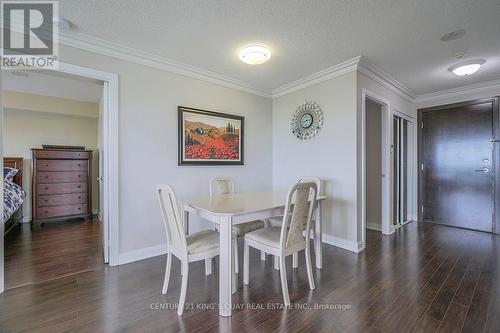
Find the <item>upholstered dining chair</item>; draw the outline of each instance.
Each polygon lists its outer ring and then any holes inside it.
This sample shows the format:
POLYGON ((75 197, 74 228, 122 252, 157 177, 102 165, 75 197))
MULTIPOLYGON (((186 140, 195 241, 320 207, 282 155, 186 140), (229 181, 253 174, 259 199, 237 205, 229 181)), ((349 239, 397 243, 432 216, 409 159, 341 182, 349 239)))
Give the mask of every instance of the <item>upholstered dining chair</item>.
POLYGON ((287 282, 285 261, 286 257, 305 249, 306 266, 309 285, 311 290, 315 290, 315 285, 312 273, 312 267, 310 253, 310 239, 309 234, 313 210, 316 204, 317 192, 317 187, 315 183, 311 182, 296 183, 288 192, 282 223, 280 227, 270 227, 247 233, 244 237, 244 284, 249 285, 249 246, 273 255, 279 258, 281 284, 282 288, 283 298, 285 306, 290 306, 290 302, 287 282), (304 225, 306 226, 304 235, 304 225))
MULTIPOLYGON (((235 238, 234 242, 234 259, 235 273, 239 273, 239 264, 238 247, 237 238, 244 237, 245 234, 252 231, 263 228, 265 225, 264 221, 253 221, 244 223, 233 226, 233 234, 235 238)), ((233 179, 230 177, 215 177, 210 180, 209 186, 209 190, 210 196, 214 195, 231 194, 235 194, 235 187, 233 179)))
MULTIPOLYGON (((302 177, 298 179, 298 183, 308 182, 312 182, 316 184, 317 188, 317 193, 318 195, 322 193, 322 184, 320 179, 316 177, 302 177)), ((282 222, 282 216, 278 217, 273 217, 265 221, 272 226, 280 226, 282 222)), ((315 231, 315 217, 313 212, 310 229, 311 229, 310 235, 311 239, 314 239, 315 231)), ((293 262, 292 267, 297 269, 298 265, 298 255, 296 252, 293 256, 293 262)), ((279 270, 279 264, 276 256, 274 262, 274 267, 279 270)))
POLYGON ((211 274, 211 261, 215 256, 219 255, 219 236, 218 232, 209 230, 195 233, 186 236, 180 216, 178 207, 178 203, 174 192, 170 186, 166 185, 157 185, 157 191, 167 239, 167 260, 162 293, 167 294, 170 275, 172 259, 172 255, 178 258, 181 262, 181 273, 182 277, 181 290, 177 314, 181 316, 184 309, 188 278, 188 263, 197 261, 205 260, 206 275, 211 274), (210 266, 206 263, 210 262, 210 266))

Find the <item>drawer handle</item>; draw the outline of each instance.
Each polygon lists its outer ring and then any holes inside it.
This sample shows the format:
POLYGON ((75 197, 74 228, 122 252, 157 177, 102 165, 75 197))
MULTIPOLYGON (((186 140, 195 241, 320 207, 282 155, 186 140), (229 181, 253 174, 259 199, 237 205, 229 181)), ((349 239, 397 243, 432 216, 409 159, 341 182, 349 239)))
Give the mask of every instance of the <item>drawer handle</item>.
POLYGON ((81 188, 80 184, 78 187, 79 188, 81 188))
POLYGON ((45 211, 46 215, 48 212, 46 209, 45 211))
POLYGON ((46 166, 47 167, 50 165, 47 163, 46 166))
POLYGON ((78 177, 80 178, 81 176, 79 173, 78 177))
POLYGON ((78 207, 78 210, 81 210, 81 207, 78 207))
POLYGON ((80 165, 82 164, 78 164, 78 167, 82 166, 80 165))
POLYGON ((79 199, 81 199, 80 195, 78 198, 79 199))
POLYGON ((48 187, 45 187, 45 190, 48 190, 48 187))
POLYGON ((48 175, 46 175, 45 178, 48 178, 48 175))

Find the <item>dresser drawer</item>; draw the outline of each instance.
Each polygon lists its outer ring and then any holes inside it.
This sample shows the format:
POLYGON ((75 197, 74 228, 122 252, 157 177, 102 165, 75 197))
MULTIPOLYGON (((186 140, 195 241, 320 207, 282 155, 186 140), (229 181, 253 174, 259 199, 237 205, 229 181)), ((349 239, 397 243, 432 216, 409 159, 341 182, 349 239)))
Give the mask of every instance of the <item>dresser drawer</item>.
POLYGON ((57 194, 80 193, 87 193, 87 186, 88 186, 86 182, 77 182, 73 183, 57 183, 37 184, 37 195, 57 194))
POLYGON ((86 171, 88 167, 88 161, 84 160, 37 160, 37 167, 38 171, 86 171))
POLYGON ((87 214, 87 204, 80 204, 78 205, 71 205, 57 206, 37 208, 37 219, 53 218, 66 216, 75 215, 87 214))
POLYGON ((87 204, 87 193, 77 193, 75 194, 70 194, 48 195, 41 195, 37 197, 37 207, 57 206, 62 205, 86 204, 87 204))
POLYGON ((90 152, 86 151, 70 151, 64 150, 66 151, 58 150, 34 150, 33 152, 34 158, 39 159, 81 159, 85 160, 90 158, 90 152))
POLYGON ((87 171, 65 171, 63 172, 38 172, 37 177, 37 182, 41 184, 44 183, 57 183, 74 182, 78 182, 87 181, 87 171))

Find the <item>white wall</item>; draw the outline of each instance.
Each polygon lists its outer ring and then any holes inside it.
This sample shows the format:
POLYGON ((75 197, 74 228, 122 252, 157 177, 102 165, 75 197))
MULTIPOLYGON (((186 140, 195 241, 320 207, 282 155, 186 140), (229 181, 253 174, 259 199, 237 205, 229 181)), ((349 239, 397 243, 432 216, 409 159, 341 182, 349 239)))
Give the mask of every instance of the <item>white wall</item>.
MULTIPOLYGON (((225 87, 148 67, 67 47, 61 46, 60 59, 64 62, 119 74, 119 153, 120 219, 119 223, 120 257, 122 262, 161 253, 164 248, 166 241, 155 191, 156 184, 163 183, 172 185, 179 198, 196 195, 206 195, 208 191, 208 182, 213 176, 224 175, 234 177, 238 190, 245 191, 270 189, 272 185, 272 123, 271 100, 225 87), (177 165, 177 109, 179 105, 241 115, 245 117, 245 166, 182 167, 177 165)), ((205 222, 195 220, 191 225, 193 230, 211 227, 205 222)))
POLYGON ((357 246, 356 241, 356 107, 356 72, 351 72, 324 82, 274 99, 273 104, 273 181, 275 190, 287 190, 301 176, 316 176, 324 181, 324 192, 328 197, 323 207, 323 226, 325 242, 354 250, 357 246), (299 105, 308 101, 314 101, 322 108, 324 116, 324 126, 316 137, 302 141, 294 137, 291 132, 290 125, 291 117, 299 105))
POLYGON ((42 148, 42 144, 79 145, 84 145, 86 148, 94 151, 93 158, 92 174, 93 180, 93 210, 97 213, 98 203, 97 179, 98 171, 97 167, 98 163, 97 127, 98 119, 94 117, 87 117, 56 113, 26 110, 12 109, 4 108, 4 152, 5 156, 14 157, 24 157, 23 187, 28 194, 23 206, 24 222, 30 222, 32 217, 31 210, 31 148, 42 148))
POLYGON ((366 224, 367 228, 380 231, 382 230, 382 153, 382 106, 368 99, 366 100, 366 134, 365 138, 366 150, 366 224))

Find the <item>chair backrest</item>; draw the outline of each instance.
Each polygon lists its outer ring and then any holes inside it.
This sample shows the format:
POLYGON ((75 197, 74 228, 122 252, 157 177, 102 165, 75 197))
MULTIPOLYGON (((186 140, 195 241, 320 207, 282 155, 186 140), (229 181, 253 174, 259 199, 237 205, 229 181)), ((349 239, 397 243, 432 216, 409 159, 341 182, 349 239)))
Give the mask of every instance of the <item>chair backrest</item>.
POLYGON ((171 250, 171 251, 177 255, 187 255, 187 244, 183 226, 178 209, 178 203, 174 192, 169 185, 158 185, 157 188, 159 201, 163 219, 168 243, 167 245, 171 250))
POLYGON ((214 195, 223 194, 235 194, 235 190, 234 183, 233 179, 230 177, 215 177, 210 180, 209 186, 210 196, 214 195))
POLYGON ((315 182, 300 182, 296 184, 288 191, 282 225, 280 241, 282 250, 292 247, 297 244, 304 241, 303 230, 306 225, 306 233, 308 236, 313 210, 316 204, 316 200, 318 191, 315 182))
POLYGON ((299 183, 308 182, 312 182, 316 184, 317 188, 317 193, 318 195, 322 193, 322 186, 321 181, 319 178, 315 177, 300 177, 298 181, 299 183))

